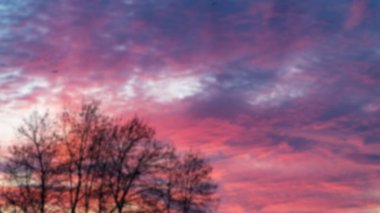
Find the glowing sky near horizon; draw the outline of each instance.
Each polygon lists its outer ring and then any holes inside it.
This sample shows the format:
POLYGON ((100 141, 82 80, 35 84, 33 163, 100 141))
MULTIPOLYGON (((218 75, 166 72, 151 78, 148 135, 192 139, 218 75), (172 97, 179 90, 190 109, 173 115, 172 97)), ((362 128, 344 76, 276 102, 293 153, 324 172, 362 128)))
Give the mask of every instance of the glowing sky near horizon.
POLYGON ((1 146, 18 142, 12 139, 17 124, 33 110, 54 110, 61 106, 79 103, 83 97, 94 97, 103 101, 104 110, 119 115, 139 115, 156 129, 158 139, 175 143, 181 149, 200 149, 213 160, 215 178, 220 184, 221 201, 218 212, 224 213, 279 212, 328 212, 367 213, 380 212, 380 1, 374 0, 185 0, 53 0, 0 0, 0 122, 1 146))

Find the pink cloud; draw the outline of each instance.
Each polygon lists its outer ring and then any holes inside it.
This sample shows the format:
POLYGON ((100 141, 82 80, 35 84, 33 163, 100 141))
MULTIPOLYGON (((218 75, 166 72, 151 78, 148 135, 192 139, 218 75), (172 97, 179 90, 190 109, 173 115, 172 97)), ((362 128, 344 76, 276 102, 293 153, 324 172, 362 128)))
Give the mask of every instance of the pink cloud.
POLYGON ((350 11, 349 16, 345 24, 345 28, 347 29, 351 29, 360 24, 365 17, 366 11, 366 6, 368 5, 368 1, 366 0, 356 0, 352 3, 350 11))

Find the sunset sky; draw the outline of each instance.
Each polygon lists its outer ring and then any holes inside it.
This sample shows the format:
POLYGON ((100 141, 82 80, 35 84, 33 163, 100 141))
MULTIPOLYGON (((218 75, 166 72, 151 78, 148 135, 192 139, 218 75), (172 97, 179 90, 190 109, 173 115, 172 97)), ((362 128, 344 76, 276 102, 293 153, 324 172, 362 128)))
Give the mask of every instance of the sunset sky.
POLYGON ((0 126, 1 150, 6 150, 7 145, 17 143, 14 137, 15 131, 21 120, 34 110, 55 112, 62 107, 79 104, 84 97, 101 99, 104 111, 116 116, 140 116, 157 130, 157 139, 175 144, 181 150, 198 149, 211 159, 214 169, 213 176, 220 185, 219 193, 221 200, 218 213, 287 212, 292 213, 311 212, 380 213, 380 1, 376 0, 177 0, 0 0, 0 126))

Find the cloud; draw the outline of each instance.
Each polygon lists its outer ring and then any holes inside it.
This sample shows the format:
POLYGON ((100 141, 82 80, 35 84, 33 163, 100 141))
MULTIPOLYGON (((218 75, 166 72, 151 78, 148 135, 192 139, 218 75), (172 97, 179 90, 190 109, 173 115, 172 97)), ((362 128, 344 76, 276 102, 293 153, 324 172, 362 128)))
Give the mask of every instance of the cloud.
POLYGON ((155 1, 117 0, 113 1, 31 0, 0 1, 0 115, 4 124, 0 129, 9 139, 17 121, 35 109, 53 108, 73 102, 79 103, 85 95, 103 100, 104 109, 113 114, 127 116, 139 113, 157 129, 159 139, 176 143, 182 151, 190 147, 200 148, 213 158, 215 174, 221 184, 222 197, 221 212, 316 212, 369 212, 379 208, 375 190, 378 186, 378 156, 380 127, 379 82, 380 31, 378 27, 380 4, 376 1, 302 1, 284 0, 252 1, 209 1, 171 0, 155 1))
POLYGON ((202 92, 207 85, 213 83, 214 81, 213 77, 205 75, 183 74, 174 74, 170 72, 162 73, 158 76, 141 77, 137 76, 133 76, 125 83, 123 95, 124 93, 128 98, 132 98, 137 96, 144 97, 160 103, 164 103, 179 100, 190 97, 202 92))
POLYGON ((376 154, 353 154, 349 156, 350 159, 358 163, 363 164, 371 165, 371 164, 375 165, 379 165, 380 161, 380 155, 376 154))

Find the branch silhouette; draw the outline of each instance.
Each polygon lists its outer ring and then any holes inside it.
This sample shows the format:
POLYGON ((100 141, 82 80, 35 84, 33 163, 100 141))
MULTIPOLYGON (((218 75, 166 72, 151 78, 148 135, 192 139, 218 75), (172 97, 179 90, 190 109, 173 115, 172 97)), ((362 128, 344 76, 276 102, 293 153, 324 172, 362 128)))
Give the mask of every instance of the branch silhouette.
POLYGON ((178 153, 172 145, 163 143, 155 139, 155 130, 137 117, 126 121, 114 118, 100 111, 100 103, 96 101, 84 102, 79 111, 65 109, 56 119, 51 119, 48 114, 40 115, 36 113, 31 115, 18 130, 18 143, 10 147, 4 164, 5 184, 1 193, 3 202, 2 211, 7 212, 44 213, 56 212, 87 213, 93 212, 104 213, 144 212, 159 213, 191 213, 212 212, 215 208, 218 199, 216 194, 217 184, 211 177, 212 169, 211 163, 198 152, 178 153))

